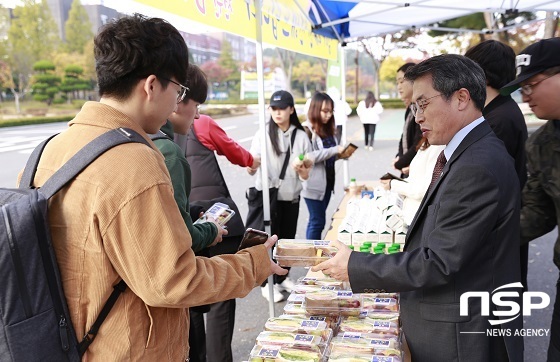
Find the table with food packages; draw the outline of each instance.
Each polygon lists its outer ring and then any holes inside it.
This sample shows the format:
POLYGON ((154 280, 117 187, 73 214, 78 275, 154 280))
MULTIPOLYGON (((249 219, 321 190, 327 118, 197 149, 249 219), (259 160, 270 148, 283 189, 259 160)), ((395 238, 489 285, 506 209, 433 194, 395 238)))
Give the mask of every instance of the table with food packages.
MULTIPOLYGON (((299 279, 288 299, 282 315, 267 320, 250 353, 248 362, 298 361, 321 362, 392 362, 411 361, 400 327, 399 293, 353 293, 348 283, 331 278, 323 274, 309 271, 306 276, 299 279)), ((351 234, 343 242, 363 252, 380 252, 380 237, 379 228, 372 228, 364 218, 352 218, 352 213, 370 206, 364 199, 374 200, 376 191, 381 203, 387 203, 381 215, 385 221, 398 214, 397 205, 392 205, 392 195, 378 188, 371 182, 361 187, 348 190, 333 216, 331 227, 324 240, 279 240, 274 252, 274 257, 281 266, 298 267, 310 267, 332 256, 337 250, 329 245, 329 240, 339 239, 339 234, 351 234)), ((395 244, 395 237, 403 226, 391 219, 391 245, 395 244)), ((386 242, 382 251, 388 254, 391 247, 386 242)), ((380 215, 370 215, 378 224, 380 215)), ((390 252, 397 252, 395 245, 390 252)))

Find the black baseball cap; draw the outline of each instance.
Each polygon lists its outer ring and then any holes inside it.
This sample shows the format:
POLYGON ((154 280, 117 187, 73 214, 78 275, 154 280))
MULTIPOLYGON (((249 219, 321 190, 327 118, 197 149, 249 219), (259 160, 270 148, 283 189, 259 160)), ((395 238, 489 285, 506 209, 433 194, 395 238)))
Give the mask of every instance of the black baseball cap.
POLYGON ((515 80, 507 84, 499 90, 502 95, 508 95, 520 87, 520 83, 525 81, 535 75, 543 72, 548 69, 556 66, 560 66, 560 38, 558 37, 541 40, 525 48, 516 58, 517 76, 515 80))
POLYGON ((270 101, 270 106, 273 107, 277 107, 281 109, 284 109, 290 107, 294 107, 294 100, 292 95, 288 92, 283 90, 279 90, 272 94, 270 101))

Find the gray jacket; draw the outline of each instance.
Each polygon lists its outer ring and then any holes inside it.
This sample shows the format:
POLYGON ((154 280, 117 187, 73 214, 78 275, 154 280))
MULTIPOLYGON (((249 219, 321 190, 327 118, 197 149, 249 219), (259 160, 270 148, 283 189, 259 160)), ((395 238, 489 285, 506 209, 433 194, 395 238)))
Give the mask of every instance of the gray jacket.
POLYGON ((322 140, 312 129, 311 124, 307 121, 302 125, 308 127, 311 132, 311 139, 312 151, 307 153, 307 157, 314 162, 313 170, 307 180, 303 182, 303 189, 300 195, 306 198, 316 200, 323 200, 325 196, 326 186, 326 174, 325 161, 338 154, 338 147, 324 148, 322 140))

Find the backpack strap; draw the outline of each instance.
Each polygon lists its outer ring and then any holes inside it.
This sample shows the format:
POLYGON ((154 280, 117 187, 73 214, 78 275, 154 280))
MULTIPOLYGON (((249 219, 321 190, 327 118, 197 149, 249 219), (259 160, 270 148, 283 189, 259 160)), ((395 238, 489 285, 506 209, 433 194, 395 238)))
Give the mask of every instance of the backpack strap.
POLYGON ((20 181, 19 188, 25 188, 27 189, 32 188, 33 181, 36 173, 40 157, 47 143, 58 134, 54 134, 43 141, 34 149, 27 162, 20 181))
POLYGON ((165 139, 173 141, 168 135, 163 132, 164 131, 159 130, 157 133, 153 134, 148 134, 148 135, 152 141, 163 139, 165 139))
POLYGON ((90 164, 102 154, 108 150, 118 145, 133 142, 143 143, 150 147, 152 146, 139 134, 131 129, 125 128, 118 128, 107 132, 101 135, 89 143, 80 150, 58 170, 51 176, 39 190, 48 200, 51 197, 82 171, 90 164))
POLYGON ((115 285, 113 291, 103 307, 97 318, 93 324, 90 329, 84 336, 81 342, 79 342, 77 347, 80 356, 83 356, 88 348, 94 340, 98 332, 101 325, 107 316, 117 300, 120 294, 126 290, 127 286, 123 279, 115 285))
POLYGON ((297 128, 292 131, 291 140, 291 144, 290 151, 286 153, 286 154, 281 171, 279 178, 282 181, 284 179, 288 164, 289 159, 291 154, 293 151, 293 147, 296 135, 298 129, 297 128))

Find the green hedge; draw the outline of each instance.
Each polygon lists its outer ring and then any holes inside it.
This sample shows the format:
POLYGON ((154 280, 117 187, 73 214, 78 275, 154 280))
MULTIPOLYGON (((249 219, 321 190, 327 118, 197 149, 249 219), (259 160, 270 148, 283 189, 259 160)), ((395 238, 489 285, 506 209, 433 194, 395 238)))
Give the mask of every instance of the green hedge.
POLYGON ((0 127, 8 127, 25 125, 40 124, 62 122, 68 122, 74 118, 74 114, 70 116, 66 115, 65 116, 45 117, 30 117, 4 120, 0 120, 0 127))

